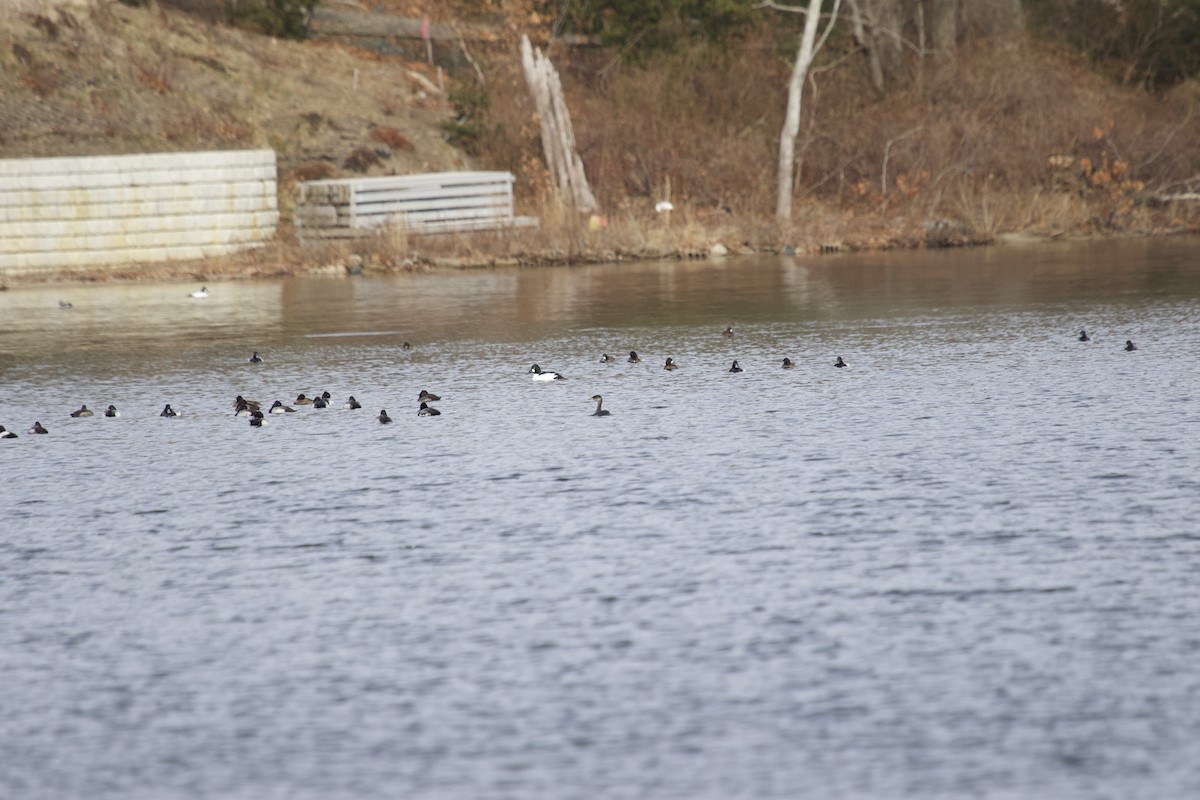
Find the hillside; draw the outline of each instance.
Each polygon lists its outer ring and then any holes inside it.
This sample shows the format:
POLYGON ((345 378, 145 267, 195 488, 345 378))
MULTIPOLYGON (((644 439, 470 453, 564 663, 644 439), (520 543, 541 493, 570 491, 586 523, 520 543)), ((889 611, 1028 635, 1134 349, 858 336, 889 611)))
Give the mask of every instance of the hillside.
MULTIPOLYGON (((0 158, 271 147, 279 154, 281 207, 286 218, 296 180, 362 174, 393 174, 478 167, 510 169, 518 175, 519 203, 545 220, 541 230, 513 236, 444 237, 413 242, 377 242, 314 250, 297 247, 285 225, 277 246, 231 263, 154 268, 155 275, 275 273, 344 260, 351 251, 378 268, 406 268, 440 258, 475 264, 499 260, 533 263, 705 251, 719 242, 733 251, 941 245, 985 242, 1012 232, 1048 236, 1176 232, 1200 229, 1196 203, 1155 204, 1152 197, 1191 189, 1200 176, 1200 126, 1193 121, 1200 94, 1194 82, 1161 97, 1110 85, 1074 57, 1033 43, 975 48, 954 62, 930 68, 918 84, 876 101, 840 55, 812 86, 800 148, 798 209, 792 226, 781 226, 770 217, 774 164, 788 58, 768 32, 732 54, 685 50, 645 68, 618 68, 611 53, 592 48, 550 48, 562 71, 585 165, 604 210, 602 224, 582 225, 555 210, 541 158, 537 125, 516 61, 518 32, 545 38, 547 22, 533 13, 464 17, 443 5, 438 23, 459 33, 458 40, 438 45, 460 65, 443 73, 424 61, 326 41, 288 42, 232 29, 164 4, 143 10, 107 0, 11 1, 0 26, 0 158), (669 197, 679 209, 669 223, 652 213, 655 200, 669 197), (467 25, 491 31, 486 43, 461 36, 467 25)), ((379 0, 369 13, 420 15, 421 7, 404 0, 379 0)), ((343 1, 326 6, 364 12, 368 5, 343 1)))

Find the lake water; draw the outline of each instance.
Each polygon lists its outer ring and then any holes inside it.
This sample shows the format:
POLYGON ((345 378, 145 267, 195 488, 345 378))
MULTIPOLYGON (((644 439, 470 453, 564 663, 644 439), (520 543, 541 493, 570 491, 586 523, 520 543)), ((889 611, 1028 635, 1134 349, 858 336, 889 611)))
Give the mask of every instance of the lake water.
POLYGON ((1200 796, 1200 243, 1189 239, 785 259, 761 258, 422 275, 212 284, 209 300, 189 299, 190 284, 20 288, 0 293, 0 422, 21 435, 0 445, 0 797, 24 800, 369 800, 389 798, 1188 798, 1200 796), (231 412, 236 394, 268 403, 330 390, 334 409, 301 408, 256 430, 231 412), (439 418, 416 416, 419 390, 441 394, 439 418), (97 411, 115 403, 122 417, 69 418, 83 402, 97 411), (539 384, 526 373, 534 362, 567 378, 539 384), (612 416, 590 417, 597 392, 612 416), (25 434, 36 418, 50 434, 25 434), (184 416, 158 417, 167 402, 184 416), (365 408, 340 408, 352 393, 365 408))

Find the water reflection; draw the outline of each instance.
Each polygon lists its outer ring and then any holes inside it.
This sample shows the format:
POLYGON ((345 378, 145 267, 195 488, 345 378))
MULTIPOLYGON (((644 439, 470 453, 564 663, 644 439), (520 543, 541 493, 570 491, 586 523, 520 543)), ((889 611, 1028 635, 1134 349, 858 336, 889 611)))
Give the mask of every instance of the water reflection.
POLYGON ((754 322, 884 318, 958 307, 1061 304, 1068 309, 1131 293, 1147 298, 1196 294, 1198 277, 1192 266, 1194 243, 1185 239, 1113 242, 932 252, 903 252, 800 259, 786 257, 616 264, 357 279, 311 278, 219 284, 207 301, 191 300, 184 285, 144 285, 20 287, 0 295, 0 351, 10 356, 51 355, 47 343, 76 348, 100 347, 113 337, 159 341, 197 340, 278 343, 303 334, 389 331, 426 341, 452 339, 501 340, 535 338, 562 324, 603 328, 686 325, 710 321, 754 322), (72 309, 59 309, 59 300, 72 303, 72 309))

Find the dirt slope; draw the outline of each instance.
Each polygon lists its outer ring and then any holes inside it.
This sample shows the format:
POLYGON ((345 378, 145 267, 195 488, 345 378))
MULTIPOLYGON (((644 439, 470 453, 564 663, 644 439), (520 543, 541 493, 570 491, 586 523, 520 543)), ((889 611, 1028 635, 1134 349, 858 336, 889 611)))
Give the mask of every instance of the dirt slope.
POLYGON ((465 168, 466 156, 446 143, 439 124, 447 118, 435 75, 423 66, 319 44, 279 41, 211 24, 167 8, 137 9, 113 2, 34 3, 0 0, 0 158, 113 154, 143 152, 272 147, 278 152, 281 181, 348 174, 384 174, 465 168))

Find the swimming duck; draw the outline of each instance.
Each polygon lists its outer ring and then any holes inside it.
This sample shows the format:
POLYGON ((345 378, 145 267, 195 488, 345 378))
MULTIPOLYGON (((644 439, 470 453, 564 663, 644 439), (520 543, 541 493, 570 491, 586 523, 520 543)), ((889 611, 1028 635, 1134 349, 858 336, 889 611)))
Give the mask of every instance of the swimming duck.
POLYGON ((838 356, 833 366, 840 368, 848 366, 841 356, 838 356))
POLYGON ((552 380, 562 380, 565 378, 562 375, 556 372, 543 371, 538 364, 533 364, 529 371, 533 380, 545 381, 552 380))
POLYGON ((276 400, 270 408, 268 412, 274 414, 291 413, 295 413, 295 409, 284 405, 280 400, 276 400))
POLYGON ((35 421, 34 425, 29 429, 28 434, 47 434, 48 430, 41 425, 40 421, 35 421))
POLYGON ((263 360, 259 354, 258 351, 254 351, 251 357, 248 359, 249 363, 261 363, 263 360))
POLYGON ((673 358, 667 357, 663 369, 668 371, 675 370, 679 367, 673 360, 673 358))
POLYGON ((789 358, 785 357, 782 362, 782 369, 791 369, 795 368, 795 364, 789 358))
POLYGON ((0 425, 0 439, 14 439, 19 437, 13 431, 9 431, 2 425, 0 425))
POLYGON ((312 404, 314 409, 322 409, 327 408, 328 402, 323 396, 319 396, 313 399, 312 404))
POLYGON ((314 401, 310 398, 306 397, 305 393, 300 393, 297 397, 294 402, 297 405, 312 405, 314 401))
POLYGON ((429 405, 425 402, 421 402, 418 414, 418 416, 436 416, 442 414, 439 410, 429 405))
POLYGON ((196 299, 205 299, 209 297, 209 292, 206 287, 202 287, 201 289, 190 293, 189 297, 196 299))
POLYGON ((87 408, 87 407, 84 403, 78 410, 71 412, 70 416, 74 418, 89 417, 94 416, 94 412, 87 408))
POLYGON ((253 427, 261 427, 267 425, 268 423, 261 411, 254 411, 252 414, 249 425, 253 427))
POLYGON ((641 363, 641 359, 635 351, 630 351, 628 359, 627 358, 628 363, 641 363))
POLYGON ((1090 341, 1090 338, 1085 330, 1081 330, 1078 336, 1078 341, 1082 342, 1086 342, 1090 341))
POLYGON ((602 396, 597 394, 592 396, 590 399, 596 402, 596 409, 592 416, 601 417, 610 415, 610 411, 602 409, 602 396))
POLYGON ((261 407, 258 403, 244 400, 239 397, 239 401, 235 403, 235 416, 247 417, 252 415, 253 412, 260 411, 261 407))
POLYGON ((73 304, 67 301, 59 300, 58 303, 60 309, 69 309, 73 308, 73 304))
POLYGON ((392 419, 387 414, 386 410, 381 410, 381 411, 377 418, 380 423, 383 424, 391 423, 392 419))
POLYGON ((349 410, 355 410, 361 408, 361 404, 356 400, 354 396, 350 396, 347 403, 343 407, 344 409, 349 410))
POLYGON ((181 414, 177 412, 172 408, 170 404, 166 404, 163 410, 160 414, 160 417, 165 417, 172 418, 181 416, 181 414))
POLYGON ((612 364, 616 362, 615 358, 606 353, 600 358, 600 363, 607 364, 612 364))
POLYGON ((730 369, 729 370, 730 373, 739 373, 744 371, 740 366, 737 360, 734 360, 730 369))
POLYGON ((111 418, 115 418, 120 416, 119 412, 114 405, 110 404, 107 408, 105 412, 105 417, 111 418))
POLYGON ((1125 344, 1124 351, 1129 352, 1136 351, 1139 347, 1130 340, 1127 340, 1125 344))
POLYGON ((422 390, 419 394, 418 399, 419 402, 433 402, 440 401, 441 397, 431 393, 426 390, 422 390))
POLYGON ((731 326, 727 326, 721 334, 728 337, 734 335, 734 331, 731 326))
POLYGON ((402 350, 408 351, 412 349, 412 345, 408 341, 404 341, 402 344, 402 350))

